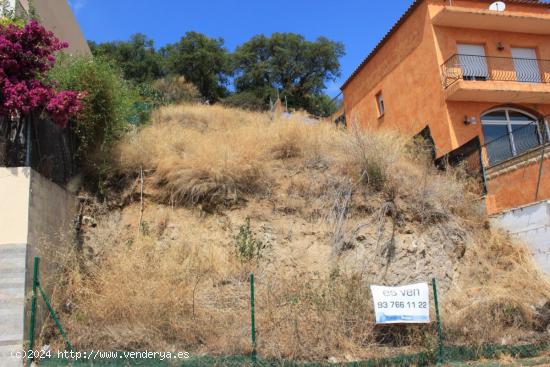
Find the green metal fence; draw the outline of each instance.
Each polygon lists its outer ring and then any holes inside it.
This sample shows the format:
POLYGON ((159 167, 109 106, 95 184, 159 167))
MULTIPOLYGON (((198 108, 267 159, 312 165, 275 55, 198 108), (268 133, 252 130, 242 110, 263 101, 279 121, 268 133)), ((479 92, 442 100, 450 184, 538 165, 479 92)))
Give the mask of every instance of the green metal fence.
MULTIPOLYGON (((29 331, 29 351, 34 351, 35 336, 36 314, 38 296, 40 295, 46 305, 50 315, 54 321, 56 326, 64 340, 69 351, 73 351, 74 349, 69 340, 54 309, 51 304, 48 297, 41 284, 40 279, 39 267, 40 261, 40 257, 35 257, 34 262, 33 277, 32 290, 31 309, 29 331)), ((29 353, 29 361, 32 362, 35 356, 35 353, 29 353)))
MULTIPOLYGON (((136 366, 159 367, 164 366, 211 367, 238 367, 242 366, 275 367, 320 367, 324 366, 363 367, 422 366, 436 365, 438 357, 436 352, 423 352, 410 355, 400 355, 395 357, 337 364, 302 362, 258 358, 254 360, 248 356, 203 356, 180 360, 168 359, 164 360, 156 359, 128 359, 122 358, 100 359, 71 361, 64 359, 53 358, 41 361, 41 366, 49 367, 74 366, 78 367, 93 366, 101 367, 112 366, 136 366)), ((529 344, 514 346, 451 347, 444 347, 444 355, 446 363, 454 363, 486 359, 498 358, 503 355, 507 355, 517 358, 534 358, 547 349, 547 344, 529 344)))
POLYGON ((147 366, 154 367, 159 366, 221 367, 246 366, 250 365, 259 366, 317 367, 329 365, 333 366, 360 367, 417 366, 441 365, 445 363, 471 361, 482 359, 494 359, 504 355, 510 356, 514 358, 531 358, 539 355, 549 347, 547 343, 517 345, 507 346, 503 345, 463 346, 454 346, 444 345, 439 311, 437 285, 435 279, 432 280, 438 337, 437 347, 433 350, 407 355, 398 355, 393 357, 337 364, 304 362, 259 358, 256 354, 256 348, 254 274, 250 274, 250 295, 251 337, 252 353, 248 356, 194 356, 189 354, 187 358, 174 358, 176 354, 157 356, 148 359, 138 358, 132 358, 132 353, 120 351, 109 352, 109 358, 102 358, 103 354, 96 352, 75 352, 64 330, 39 281, 39 258, 35 258, 31 312, 31 320, 29 334, 31 351, 34 346, 34 329, 37 297, 39 292, 47 306, 49 311, 66 343, 68 350, 74 353, 68 358, 55 357, 58 353, 50 352, 54 357, 40 360, 40 365, 48 367, 75 366, 147 366))

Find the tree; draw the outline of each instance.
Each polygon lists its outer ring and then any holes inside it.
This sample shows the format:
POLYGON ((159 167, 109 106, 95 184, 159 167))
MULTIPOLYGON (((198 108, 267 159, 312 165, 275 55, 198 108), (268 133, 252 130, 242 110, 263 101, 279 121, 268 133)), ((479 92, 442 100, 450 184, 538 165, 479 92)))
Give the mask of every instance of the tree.
POLYGON ((36 20, 32 20, 27 24, 23 26, 16 22, 3 22, 0 26, 0 154, 0 163, 11 165, 20 164, 24 148, 23 139, 28 147, 31 141, 25 137, 24 130, 30 133, 32 124, 36 123, 35 118, 41 115, 49 116, 60 128, 66 127, 70 118, 78 114, 82 108, 81 99, 85 94, 74 91, 64 90, 57 90, 54 83, 47 80, 46 75, 55 63, 54 53, 68 47, 68 44, 58 40, 52 32, 48 32, 36 20))
POLYGON ((230 65, 228 53, 224 46, 224 40, 220 38, 216 39, 210 38, 200 33, 194 32, 187 32, 178 43, 168 45, 161 50, 161 55, 165 58, 166 68, 168 73, 182 76, 198 88, 203 98, 211 102, 217 102, 228 93, 226 86, 230 69, 230 65))
POLYGON ((324 96, 324 90, 328 81, 334 81, 340 74, 340 65, 339 58, 344 55, 344 47, 342 43, 332 41, 324 37, 320 37, 314 41, 308 41, 301 35, 290 33, 275 33, 270 37, 259 35, 254 37, 236 50, 233 56, 233 63, 236 77, 235 86, 238 93, 248 92, 263 100, 265 104, 269 104, 269 98, 274 99, 278 96, 287 102, 289 107, 296 108, 302 108, 314 113, 327 109, 329 105, 324 96), (324 107, 319 109, 321 103, 324 107))
POLYGON ((138 94, 129 82, 123 79, 122 73, 118 67, 100 58, 96 58, 80 56, 67 56, 60 59, 48 75, 64 88, 80 91, 87 91, 82 101, 83 107, 77 122, 72 127, 78 139, 78 146, 77 157, 86 177, 90 183, 95 182, 95 178, 101 178, 106 172, 114 143, 124 134, 129 126, 129 121, 134 113, 134 106, 139 100, 138 94))
POLYGON ((129 41, 122 41, 110 42, 98 44, 92 41, 89 41, 90 48, 94 56, 103 58, 114 61, 122 70, 125 78, 138 84, 155 80, 164 76, 164 72, 162 62, 162 58, 159 53, 155 50, 154 41, 150 39, 146 36, 140 33, 132 35, 129 41))
POLYGON ((233 93, 228 96, 222 100, 222 103, 228 106, 237 107, 242 109, 256 111, 265 110, 267 106, 265 103, 265 98, 256 94, 252 91, 242 91, 244 92, 233 93))
POLYGON ((325 117, 331 116, 333 114, 338 110, 340 106, 339 103, 326 94, 321 94, 321 95, 309 97, 307 101, 308 108, 308 112, 316 116, 325 117))

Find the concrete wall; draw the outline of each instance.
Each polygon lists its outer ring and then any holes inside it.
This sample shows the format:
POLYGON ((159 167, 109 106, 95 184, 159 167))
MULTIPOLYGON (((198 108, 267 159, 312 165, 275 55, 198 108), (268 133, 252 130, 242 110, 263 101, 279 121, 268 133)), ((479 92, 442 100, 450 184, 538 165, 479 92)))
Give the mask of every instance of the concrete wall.
MULTIPOLYGON (((62 251, 72 233, 74 219, 76 212, 76 199, 62 188, 51 182, 29 168, 0 168, 0 366, 20 366, 22 362, 9 358, 11 353, 23 348, 24 341, 28 340, 28 334, 29 304, 24 301, 29 298, 32 287, 32 273, 34 256, 41 256, 41 276, 45 290, 49 289, 54 285, 46 281, 53 269, 50 261, 53 251, 62 251)), ((43 303, 39 302, 38 323, 47 315, 43 303)))
POLYGON ((28 237, 28 214, 31 172, 30 168, 0 168, 0 244, 27 243, 28 237))
POLYGON ((29 215, 28 211, 29 205, 31 173, 30 168, 0 168, 0 367, 21 365, 20 361, 11 358, 10 353, 22 348, 24 337, 24 319, 25 297, 26 261, 29 215))
MULTIPOLYGON (((75 55, 90 55, 91 51, 76 19, 66 0, 32 0, 32 4, 38 16, 39 20, 45 28, 55 33, 58 38, 69 43, 68 53, 75 55)), ((29 0, 17 0, 20 5, 25 11, 30 12, 30 7, 29 0)))
MULTIPOLYGON (((74 221, 76 214, 77 199, 61 187, 45 178, 35 171, 31 171, 29 206, 29 221, 26 262, 26 294, 32 294, 32 274, 35 256, 39 256, 41 260, 40 265, 40 276, 44 288, 49 294, 57 280, 51 276, 56 272, 51 260, 59 257, 59 253, 70 244, 73 238, 74 221)), ((37 311, 37 327, 41 327, 41 321, 49 315, 44 304, 40 301, 37 311)), ((27 308, 25 325, 28 325, 30 314, 27 308)), ((28 340, 27 329, 25 328, 25 336, 28 340)))
MULTIPOLYGON (((31 10, 31 4, 41 24, 47 29, 55 33, 58 38, 69 43, 69 47, 66 51, 70 54, 77 55, 91 55, 91 51, 76 19, 66 0, 32 0, 32 4, 28 0, 8 0, 7 4, 10 10, 16 9, 18 14, 29 14, 31 10)), ((3 12, 3 0, 0 0, 0 16, 3 12)))
POLYGON ((535 259, 543 271, 550 277, 550 201, 545 201, 510 210, 494 217, 493 221, 529 245, 535 259))
POLYGON ((88 44, 72 11, 68 5, 67 0, 33 0, 33 4, 42 22, 46 28, 55 33, 58 38, 69 43, 69 47, 67 51, 72 54, 87 55, 91 54, 88 44))

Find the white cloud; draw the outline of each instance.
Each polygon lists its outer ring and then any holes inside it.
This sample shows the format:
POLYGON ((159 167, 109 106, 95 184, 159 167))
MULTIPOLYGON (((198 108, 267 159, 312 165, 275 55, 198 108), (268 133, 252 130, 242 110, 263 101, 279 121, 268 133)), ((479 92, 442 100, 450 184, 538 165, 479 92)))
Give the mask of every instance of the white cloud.
POLYGON ((72 9, 75 14, 78 14, 85 6, 87 2, 87 0, 68 0, 69 5, 72 9))

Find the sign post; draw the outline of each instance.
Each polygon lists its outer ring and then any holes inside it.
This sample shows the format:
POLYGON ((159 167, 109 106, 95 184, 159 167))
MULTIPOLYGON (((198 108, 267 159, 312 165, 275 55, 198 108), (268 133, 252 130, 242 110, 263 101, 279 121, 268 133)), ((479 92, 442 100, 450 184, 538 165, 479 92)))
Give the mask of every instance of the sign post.
POLYGON ((371 286, 371 291, 373 298, 376 320, 376 324, 409 324, 430 323, 429 310, 429 288, 427 283, 416 284, 396 287, 375 286, 371 286))
POLYGON ((250 275, 250 295, 251 317, 251 328, 252 350, 252 354, 251 356, 254 363, 256 362, 256 352, 257 354, 256 347, 256 342, 255 319, 255 305, 254 300, 255 296, 254 291, 254 275, 252 272, 250 275))
POLYGON ((432 283, 434 298, 434 302, 436 314, 437 327, 438 337, 438 364, 444 363, 443 362, 444 357, 443 348, 443 342, 442 329, 440 315, 438 300, 438 294, 437 290, 436 279, 434 278, 432 279, 432 283))

